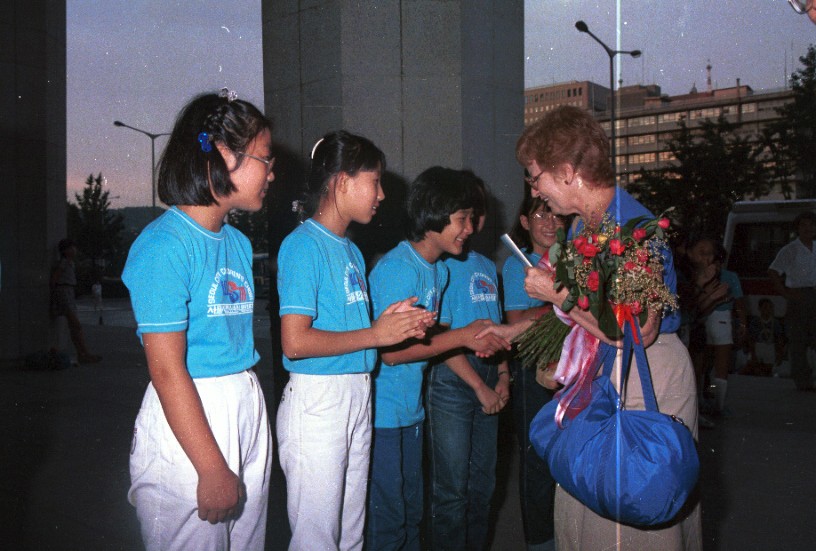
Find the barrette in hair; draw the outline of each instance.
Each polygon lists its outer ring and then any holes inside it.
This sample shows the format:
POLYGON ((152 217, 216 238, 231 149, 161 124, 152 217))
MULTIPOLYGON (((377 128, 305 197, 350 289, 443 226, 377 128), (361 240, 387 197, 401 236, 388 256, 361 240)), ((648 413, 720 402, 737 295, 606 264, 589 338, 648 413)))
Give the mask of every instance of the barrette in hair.
POLYGON ((211 142, 213 137, 206 132, 200 132, 197 138, 203 152, 208 153, 212 150, 212 146, 210 142, 211 142))
POLYGON ((311 159, 314 159, 315 153, 317 148, 324 139, 322 138, 320 138, 315 144, 311 152, 311 159))
POLYGON ((236 90, 229 90, 226 86, 220 90, 219 96, 228 100, 228 102, 233 102, 238 98, 236 90))

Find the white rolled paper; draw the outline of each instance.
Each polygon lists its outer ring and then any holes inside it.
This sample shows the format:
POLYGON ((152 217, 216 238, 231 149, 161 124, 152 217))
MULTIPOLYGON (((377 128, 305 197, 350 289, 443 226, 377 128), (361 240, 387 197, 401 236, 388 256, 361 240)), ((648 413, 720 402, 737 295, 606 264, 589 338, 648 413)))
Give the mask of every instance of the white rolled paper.
POLYGON ((532 267, 532 263, 514 242, 509 235, 505 233, 500 238, 504 244, 517 258, 522 264, 528 267, 532 267))

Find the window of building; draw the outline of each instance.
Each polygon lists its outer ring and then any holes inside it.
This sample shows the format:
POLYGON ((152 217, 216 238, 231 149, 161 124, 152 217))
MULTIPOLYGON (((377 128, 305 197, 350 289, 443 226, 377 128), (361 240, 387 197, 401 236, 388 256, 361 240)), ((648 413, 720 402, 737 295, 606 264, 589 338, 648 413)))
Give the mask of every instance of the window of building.
POLYGON ((746 103, 741 106, 742 110, 742 113, 752 113, 756 112, 756 103, 746 103))

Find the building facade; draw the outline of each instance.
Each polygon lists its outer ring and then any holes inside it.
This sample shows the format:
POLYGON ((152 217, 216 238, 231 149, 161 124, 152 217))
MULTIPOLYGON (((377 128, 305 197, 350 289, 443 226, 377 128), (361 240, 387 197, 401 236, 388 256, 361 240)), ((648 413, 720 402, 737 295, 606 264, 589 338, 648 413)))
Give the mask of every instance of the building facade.
MULTIPOLYGON (((636 180, 641 169, 651 171, 671 167, 676 160, 669 149, 669 144, 679 130, 681 121, 685 121, 686 127, 693 129, 708 119, 714 121, 721 116, 736 126, 736 135, 758 140, 764 127, 780 118, 776 110, 793 100, 793 92, 785 89, 756 94, 748 85, 741 85, 738 80, 735 87, 697 91, 695 87, 687 94, 671 96, 661 94, 660 87, 655 85, 637 85, 622 87, 616 91, 616 163, 619 182, 625 185, 636 180)), ((531 124, 557 105, 575 105, 592 111, 606 132, 610 133, 610 114, 606 106, 608 89, 587 81, 565 83, 525 90, 525 125, 531 124), (603 102, 588 101, 601 97, 603 102), (579 91, 577 98, 571 90, 579 91)))

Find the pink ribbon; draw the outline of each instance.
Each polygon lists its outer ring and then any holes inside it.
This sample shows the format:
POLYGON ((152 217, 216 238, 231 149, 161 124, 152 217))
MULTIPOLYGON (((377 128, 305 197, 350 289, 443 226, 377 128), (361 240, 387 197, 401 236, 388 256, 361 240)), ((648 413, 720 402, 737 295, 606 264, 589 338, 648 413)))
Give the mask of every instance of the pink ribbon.
MULTIPOLYGON (((556 393, 554 398, 559 400, 555 415, 555 420, 559 427, 563 428, 564 417, 572 419, 589 404, 591 397, 591 387, 597 368, 595 360, 601 341, 579 325, 557 306, 553 306, 554 311, 560 320, 571 328, 564 342, 560 359, 554 374, 554 380, 562 384, 563 388, 556 393)), ((552 272, 553 268, 549 262, 547 253, 539 260, 538 267, 552 272)))

